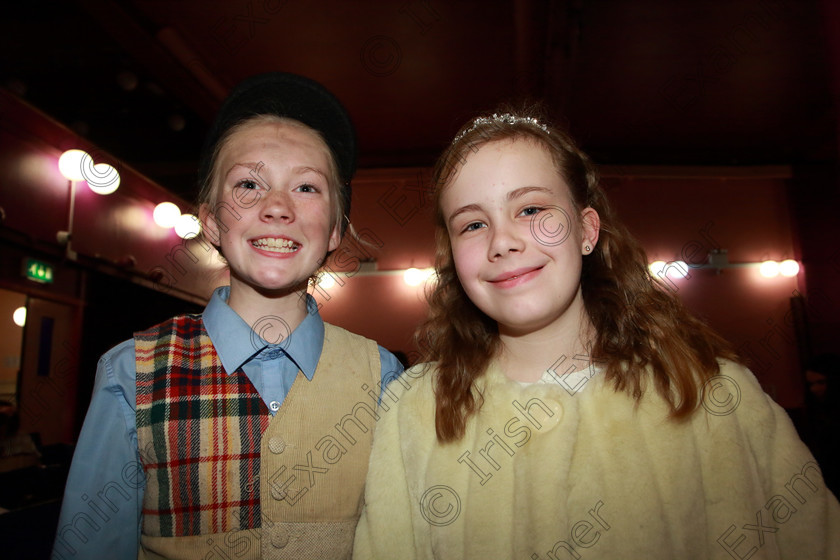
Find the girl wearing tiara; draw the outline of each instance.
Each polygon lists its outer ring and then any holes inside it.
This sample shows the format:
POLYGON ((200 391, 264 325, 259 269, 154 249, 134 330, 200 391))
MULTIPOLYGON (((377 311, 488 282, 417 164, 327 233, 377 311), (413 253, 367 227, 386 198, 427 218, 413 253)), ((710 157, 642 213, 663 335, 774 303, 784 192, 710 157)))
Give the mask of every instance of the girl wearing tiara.
POLYGON ((434 175, 437 235, 437 283, 430 297, 430 317, 417 336, 429 363, 411 369, 385 392, 371 458, 365 508, 357 530, 355 558, 579 559, 584 558, 840 558, 840 505, 825 486, 817 464, 797 436, 785 412, 763 393, 754 376, 737 361, 729 346, 651 278, 643 250, 613 215, 589 158, 565 134, 528 115, 507 113, 480 117, 465 125, 437 164, 434 175))

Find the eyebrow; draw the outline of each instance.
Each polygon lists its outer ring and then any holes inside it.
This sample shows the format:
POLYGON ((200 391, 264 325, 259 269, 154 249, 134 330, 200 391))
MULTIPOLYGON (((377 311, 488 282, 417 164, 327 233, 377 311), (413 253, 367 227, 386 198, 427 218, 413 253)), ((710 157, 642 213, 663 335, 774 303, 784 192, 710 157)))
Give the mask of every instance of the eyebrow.
POLYGON ((469 204, 458 209, 453 212, 448 219, 448 223, 450 227, 451 227, 454 220, 461 214, 468 212, 476 211, 481 211, 481 206, 478 204, 469 204))
MULTIPOLYGON (((553 194, 551 190, 545 187, 531 186, 525 186, 511 191, 507 194, 506 199, 509 202, 531 193, 553 194)), ((474 203, 459 208, 450 215, 448 222, 450 226, 455 218, 461 214, 473 211, 481 211, 482 209, 481 205, 474 203)))
POLYGON ((545 187, 533 186, 526 186, 509 192, 507 196, 507 201, 511 201, 515 199, 519 198, 527 194, 534 192, 550 195, 554 193, 549 189, 545 187))
MULTIPOLYGON (((261 161, 259 162, 238 162, 233 164, 227 171, 224 176, 227 177, 236 167, 243 167, 249 170, 253 174, 260 176, 260 170, 266 165, 261 161)), ((299 166, 292 169, 293 173, 300 174, 307 172, 313 172, 322 176, 326 179, 329 180, 328 174, 316 168, 308 166, 299 166)))
POLYGON ((225 172, 224 177, 227 177, 235 168, 239 167, 243 167, 254 173, 259 174, 259 169, 262 167, 261 162, 236 162, 225 172))
POLYGON ((321 170, 313 167, 307 166, 300 166, 292 169, 298 174, 310 171, 320 175, 324 177, 325 179, 329 179, 328 174, 321 170))

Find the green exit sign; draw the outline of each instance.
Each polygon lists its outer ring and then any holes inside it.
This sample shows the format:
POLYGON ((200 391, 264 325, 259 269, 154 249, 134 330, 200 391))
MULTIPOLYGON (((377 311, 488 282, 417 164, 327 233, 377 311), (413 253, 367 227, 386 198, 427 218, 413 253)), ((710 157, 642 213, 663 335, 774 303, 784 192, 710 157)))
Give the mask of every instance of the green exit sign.
POLYGON ((54 278, 54 270, 53 266, 44 262, 31 258, 27 258, 25 262, 25 274, 26 278, 39 283, 52 283, 54 278))

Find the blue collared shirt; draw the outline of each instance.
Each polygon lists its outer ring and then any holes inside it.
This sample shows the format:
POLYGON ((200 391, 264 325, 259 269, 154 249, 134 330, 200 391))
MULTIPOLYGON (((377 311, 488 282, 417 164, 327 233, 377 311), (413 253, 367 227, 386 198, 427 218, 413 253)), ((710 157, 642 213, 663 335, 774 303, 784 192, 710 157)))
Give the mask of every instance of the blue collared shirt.
MULTIPOLYGON (((52 556, 53 560, 68 558, 100 558, 137 559, 145 482, 139 455, 135 418, 136 384, 134 340, 130 338, 103 355, 98 364, 92 399, 79 438, 67 482, 52 556)), ((273 415, 279 408, 300 370, 309 381, 313 378, 322 351, 324 339, 324 323, 311 296, 307 296, 307 316, 292 333, 280 318, 268 316, 257 322, 253 329, 226 304, 230 287, 221 287, 214 292, 202 316, 204 325, 226 371, 233 372, 241 367, 273 415)), ((399 375, 404 368, 392 354, 379 346, 382 387, 399 375)))

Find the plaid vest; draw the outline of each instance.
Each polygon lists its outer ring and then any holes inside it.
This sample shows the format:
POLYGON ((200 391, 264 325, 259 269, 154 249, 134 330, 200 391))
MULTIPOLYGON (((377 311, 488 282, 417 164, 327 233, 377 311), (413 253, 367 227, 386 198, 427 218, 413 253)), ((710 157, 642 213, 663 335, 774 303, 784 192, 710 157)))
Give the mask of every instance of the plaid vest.
POLYGON ((222 549, 232 558, 345 557, 344 549, 352 550, 352 535, 361 507, 376 404, 372 397, 381 377, 376 343, 325 323, 324 348, 312 382, 300 372, 274 419, 242 370, 227 375, 198 315, 176 317, 135 336, 137 371, 137 439, 147 479, 143 505, 142 548, 150 558, 206 558, 209 553, 223 558, 222 549))

